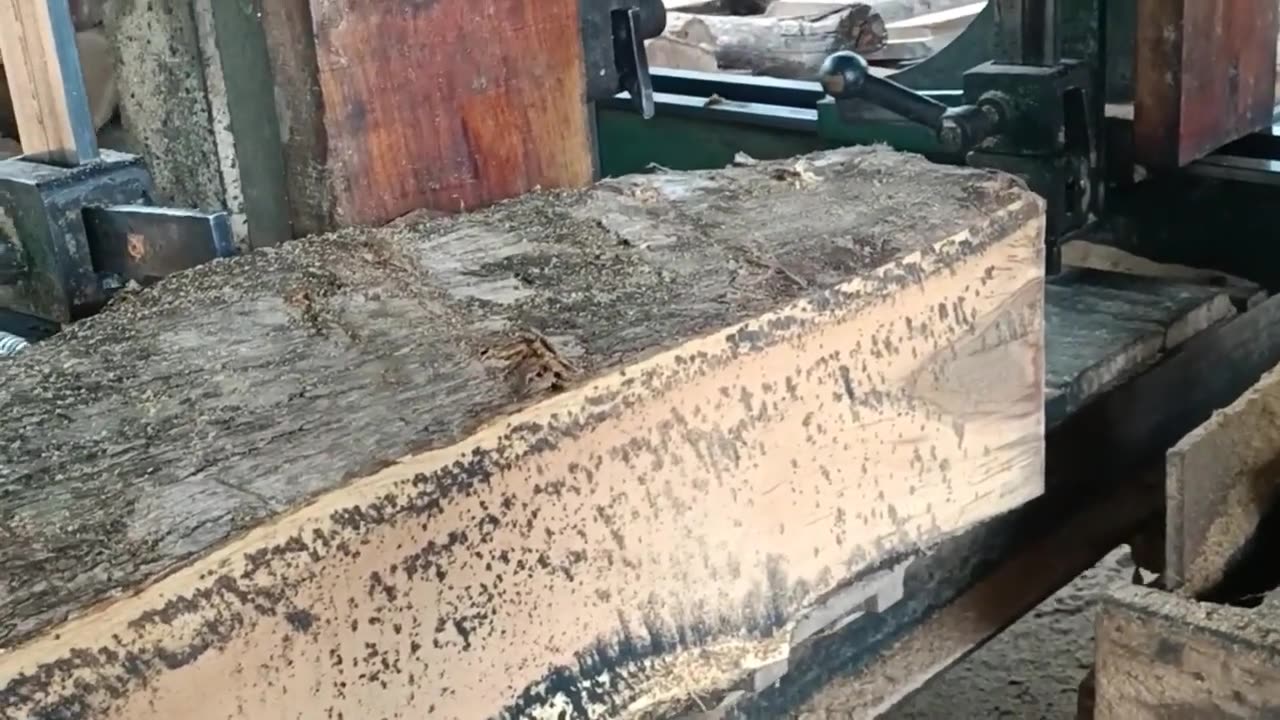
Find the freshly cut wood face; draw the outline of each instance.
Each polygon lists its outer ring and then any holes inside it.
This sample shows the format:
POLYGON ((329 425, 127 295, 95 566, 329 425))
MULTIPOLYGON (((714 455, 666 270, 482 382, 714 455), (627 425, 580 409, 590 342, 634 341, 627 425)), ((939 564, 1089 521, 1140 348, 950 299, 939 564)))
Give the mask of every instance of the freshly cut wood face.
POLYGON ((1042 203, 1012 178, 873 149, 845 149, 790 161, 695 173, 664 173, 603 182, 591 190, 529 196, 477 214, 308 240, 180 275, 43 345, 0 372, 0 405, 16 409, 0 430, 0 524, 10 534, 0 552, 0 618, 12 648, 0 656, 0 705, 19 715, 112 718, 415 718, 660 716, 785 669, 790 647, 892 599, 892 592, 854 593, 861 578, 879 583, 920 547, 1031 499, 1043 489, 1042 203))

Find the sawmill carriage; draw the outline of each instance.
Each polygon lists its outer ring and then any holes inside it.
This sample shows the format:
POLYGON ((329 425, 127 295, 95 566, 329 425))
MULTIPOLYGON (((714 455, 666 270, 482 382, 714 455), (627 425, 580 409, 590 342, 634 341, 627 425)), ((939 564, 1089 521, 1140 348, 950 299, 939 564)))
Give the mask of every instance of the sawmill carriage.
POLYGON ((1145 575, 1100 600, 1094 668, 1083 684, 1081 712, 1105 718, 1263 717, 1280 703, 1273 537, 1280 386, 1280 262, 1275 258, 1277 14, 1274 0, 996 0, 895 17, 913 3, 680 3, 639 0, 503 0, 103 3, 0 1, 0 48, 11 109, 0 121, 21 143, 0 172, 0 608, 0 716, 17 718, 512 717, 875 717, 960 660, 1122 544, 1145 575))

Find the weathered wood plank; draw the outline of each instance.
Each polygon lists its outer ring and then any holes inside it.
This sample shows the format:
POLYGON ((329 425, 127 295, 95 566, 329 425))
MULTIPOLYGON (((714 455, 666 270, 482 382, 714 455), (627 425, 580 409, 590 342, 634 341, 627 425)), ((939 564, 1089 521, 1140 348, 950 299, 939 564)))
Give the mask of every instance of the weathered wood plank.
POLYGON ((1218 271, 1175 264, 1156 262, 1129 252, 1115 246, 1083 239, 1075 239, 1060 246, 1063 266, 1091 269, 1174 281, 1203 286, 1220 288, 1227 293, 1238 307, 1252 308, 1266 299, 1268 293, 1257 283, 1218 271))
MULTIPOLYGON (((1190 597, 1200 596, 1222 581, 1238 554, 1245 549, 1263 519, 1280 498, 1280 479, 1276 471, 1280 458, 1280 368, 1263 376, 1249 391, 1184 438, 1169 453, 1167 460, 1167 491, 1164 584, 1190 597)), ((1268 332, 1280 332, 1274 325, 1268 332)))
POLYGON ((427 3, 370 3, 351 0, 293 0, 264 4, 263 22, 283 107, 282 122, 291 131, 286 140, 294 227, 307 233, 345 226, 382 223, 424 207, 449 213, 472 209, 537 188, 582 187, 591 182, 593 170, 591 136, 584 97, 584 75, 577 0, 549 0, 535 4, 518 0, 439 0, 427 3))
POLYGON ((1251 609, 1202 603, 1154 589, 1132 587, 1115 591, 1104 598, 1097 623, 1096 720, 1153 720, 1169 718, 1194 718, 1208 720, 1276 717, 1280 712, 1280 606, 1267 604, 1251 609))
MULTIPOLYGON (((127 300, 4 367, 0 398, 8 416, 0 434, 2 620, 13 651, 0 656, 0 699, 17 708, 77 707, 101 717, 162 717, 181 704, 183 717, 256 716, 287 696, 303 712, 418 716, 434 701, 433 717, 473 717, 574 703, 595 708, 659 702, 667 689, 636 683, 602 698, 591 687, 646 663, 680 664, 691 652, 722 652, 726 671, 767 656, 821 606, 826 593, 899 556, 1036 496, 1043 482, 1042 203, 1009 178, 873 149, 845 149, 785 163, 611 180, 589 191, 529 196, 471 216, 334 235, 199 268, 127 300), (136 593, 35 638, 33 634, 115 592, 136 593), (586 681, 575 690, 555 684, 571 668, 586 681), (194 688, 226 703, 184 705, 194 688), (230 540, 284 509, 285 517, 230 540)), ((698 680, 713 687, 733 673, 698 680)))

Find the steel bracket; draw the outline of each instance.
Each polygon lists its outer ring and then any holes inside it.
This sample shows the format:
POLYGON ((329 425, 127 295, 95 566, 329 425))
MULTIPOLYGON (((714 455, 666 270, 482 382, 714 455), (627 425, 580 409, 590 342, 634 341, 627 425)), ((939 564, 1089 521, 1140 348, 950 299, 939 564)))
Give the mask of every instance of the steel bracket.
POLYGON ((19 158, 0 161, 0 308, 61 324, 93 313, 131 280, 145 286, 165 275, 235 252, 227 214, 155 207, 153 180, 139 156, 104 150, 93 160, 73 167, 61 167, 19 158))

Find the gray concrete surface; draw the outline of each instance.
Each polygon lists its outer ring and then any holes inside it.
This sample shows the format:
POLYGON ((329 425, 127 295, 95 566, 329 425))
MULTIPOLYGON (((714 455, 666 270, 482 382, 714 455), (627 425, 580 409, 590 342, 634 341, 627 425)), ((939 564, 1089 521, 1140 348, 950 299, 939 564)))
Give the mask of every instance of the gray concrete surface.
POLYGON ((1077 708, 1077 687, 1092 665, 1093 629, 1097 598, 1111 586, 1132 582, 1133 566, 1128 550, 1118 550, 1047 601, 976 653, 939 676, 884 717, 888 720, 959 720, 995 718, 1074 720, 1077 708))

